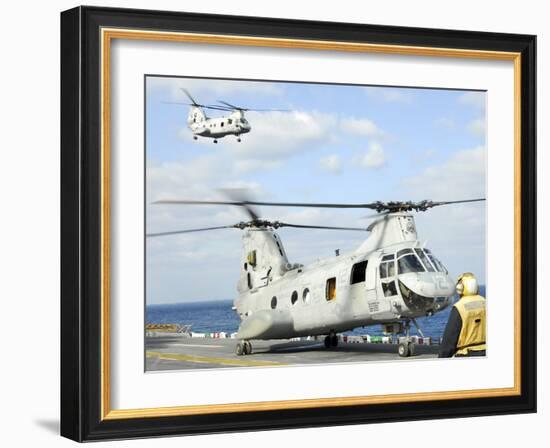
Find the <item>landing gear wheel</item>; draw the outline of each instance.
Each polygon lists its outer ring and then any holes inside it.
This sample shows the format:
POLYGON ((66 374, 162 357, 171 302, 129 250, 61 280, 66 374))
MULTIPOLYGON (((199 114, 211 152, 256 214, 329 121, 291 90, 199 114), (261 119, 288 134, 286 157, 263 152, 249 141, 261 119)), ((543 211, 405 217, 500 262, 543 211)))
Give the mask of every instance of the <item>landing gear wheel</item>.
POLYGON ((336 335, 332 335, 330 338, 330 345, 333 347, 337 347, 338 345, 338 336, 336 335))
POLYGON ((415 354, 415 346, 414 342, 410 342, 409 345, 409 356, 414 356, 415 354))
POLYGON ((252 353, 252 346, 250 342, 248 341, 244 341, 244 346, 243 353, 244 355, 248 355, 252 353))
POLYGON ((331 338, 330 336, 326 336, 324 340, 324 344, 326 348, 330 348, 331 346, 331 338))
POLYGON ((400 342, 398 346, 398 355, 401 357, 406 357, 410 356, 410 348, 411 344, 408 342, 400 342))
POLYGON ((236 355, 241 356, 245 354, 245 343, 242 341, 241 341, 237 344, 236 349, 236 355))

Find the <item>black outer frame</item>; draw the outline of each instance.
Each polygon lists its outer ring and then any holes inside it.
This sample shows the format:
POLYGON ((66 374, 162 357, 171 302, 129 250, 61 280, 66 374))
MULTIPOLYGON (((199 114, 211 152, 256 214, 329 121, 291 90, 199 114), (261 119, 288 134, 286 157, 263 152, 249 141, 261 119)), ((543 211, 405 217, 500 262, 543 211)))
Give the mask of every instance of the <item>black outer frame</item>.
POLYGON ((536 61, 536 36, 525 35, 325 22, 92 7, 78 7, 61 13, 61 388, 61 436, 80 441, 291 428, 489 415, 536 412, 536 61), (100 421, 100 350, 101 268, 100 235, 100 107, 101 95, 100 72, 100 27, 116 27, 136 29, 338 41, 517 52, 521 52, 521 201, 522 205, 521 228, 521 395, 517 396, 318 408, 100 421))

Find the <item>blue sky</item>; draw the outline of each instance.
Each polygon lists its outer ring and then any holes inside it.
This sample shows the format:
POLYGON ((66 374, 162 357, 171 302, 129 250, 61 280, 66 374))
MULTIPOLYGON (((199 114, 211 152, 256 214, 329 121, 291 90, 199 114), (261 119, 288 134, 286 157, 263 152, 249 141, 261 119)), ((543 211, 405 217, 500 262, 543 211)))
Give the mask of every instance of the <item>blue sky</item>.
MULTIPOLYGON (((152 201, 160 199, 221 199, 220 188, 246 188, 258 201, 367 202, 378 200, 458 200, 485 196, 485 93, 445 90, 386 87, 148 77, 146 81, 146 143, 147 233, 234 223, 246 218, 238 208, 152 205, 152 201), (285 112, 250 112, 246 115, 253 129, 238 143, 232 135, 220 140, 216 146, 210 138, 194 141, 186 123, 188 107, 165 102, 187 102, 181 87, 187 88, 199 103, 210 104, 222 100, 245 107, 285 109, 285 112)), ((233 298, 238 274, 240 247, 239 230, 216 232, 147 239, 147 304, 233 298)), ((485 205, 481 203, 442 207, 415 216, 420 239, 438 255, 454 276, 467 269, 475 272, 483 283, 485 276, 485 205)), ((336 248, 346 251, 355 249, 366 236, 353 232, 288 230, 283 228, 280 233, 291 261, 303 263, 331 255, 336 248)), ((305 209, 260 208, 263 217, 307 224, 368 226, 370 210, 343 211, 305 209)), ((223 112, 209 111, 209 116, 220 116, 223 112)))

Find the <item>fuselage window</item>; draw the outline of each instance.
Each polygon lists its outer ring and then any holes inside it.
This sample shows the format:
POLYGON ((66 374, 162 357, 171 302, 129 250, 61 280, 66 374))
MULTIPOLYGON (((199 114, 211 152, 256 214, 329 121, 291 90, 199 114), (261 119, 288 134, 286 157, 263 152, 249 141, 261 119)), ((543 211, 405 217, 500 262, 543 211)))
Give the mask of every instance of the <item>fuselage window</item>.
POLYGON ((396 288, 395 281, 393 281, 386 283, 382 283, 382 287, 385 298, 386 297, 397 295, 397 290, 396 288))
POLYGON ((232 124, 232 120, 230 117, 228 120, 228 124, 231 125, 232 124))
POLYGON ((350 283, 353 284, 364 282, 366 278, 366 270, 368 261, 366 259, 365 261, 359 262, 353 265, 352 270, 350 283))
POLYGON ((417 257, 412 254, 408 254, 410 255, 406 255, 398 260, 398 266, 399 274, 403 274, 413 272, 425 272, 424 268, 417 257))
POLYGON ((329 301, 334 300, 336 297, 336 278, 335 277, 327 279, 326 284, 326 300, 329 301))
POLYGON ((298 295, 297 291, 293 291, 292 295, 291 296, 291 304, 294 305, 296 303, 298 299, 298 295))
POLYGON ((224 123, 222 120, 221 125, 221 127, 224 127, 224 123))
POLYGON ((416 254, 417 254, 427 270, 427 271, 432 272, 436 271, 435 270, 425 253, 421 249, 417 248, 415 248, 415 250, 416 254))
POLYGON ((272 309, 276 309, 277 305, 277 297, 275 296, 273 296, 271 300, 271 307, 272 309))
POLYGON ((248 288, 251 289, 253 288, 252 280, 250 272, 248 272, 247 275, 247 280, 248 288))
POLYGON ((308 303, 310 300, 310 290, 307 288, 305 288, 303 292, 303 299, 304 303, 308 303))

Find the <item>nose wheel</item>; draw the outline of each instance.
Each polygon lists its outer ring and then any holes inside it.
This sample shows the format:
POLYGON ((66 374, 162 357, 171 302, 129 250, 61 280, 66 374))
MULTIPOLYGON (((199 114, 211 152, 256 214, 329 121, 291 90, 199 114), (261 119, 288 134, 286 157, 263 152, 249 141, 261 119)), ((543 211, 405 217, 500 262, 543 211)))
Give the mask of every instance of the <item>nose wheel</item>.
MULTIPOLYGON (((415 352, 415 344, 410 336, 410 325, 411 321, 408 320, 404 322, 404 326, 406 334, 405 340, 399 343, 398 348, 398 355, 401 357, 407 357, 414 356, 415 352)), ((418 330, 421 336, 423 336, 423 334, 415 319, 413 317, 412 321, 418 330)))
POLYGON ((337 347, 338 343, 338 337, 335 332, 331 331, 325 338, 324 340, 324 344, 326 348, 337 347))

